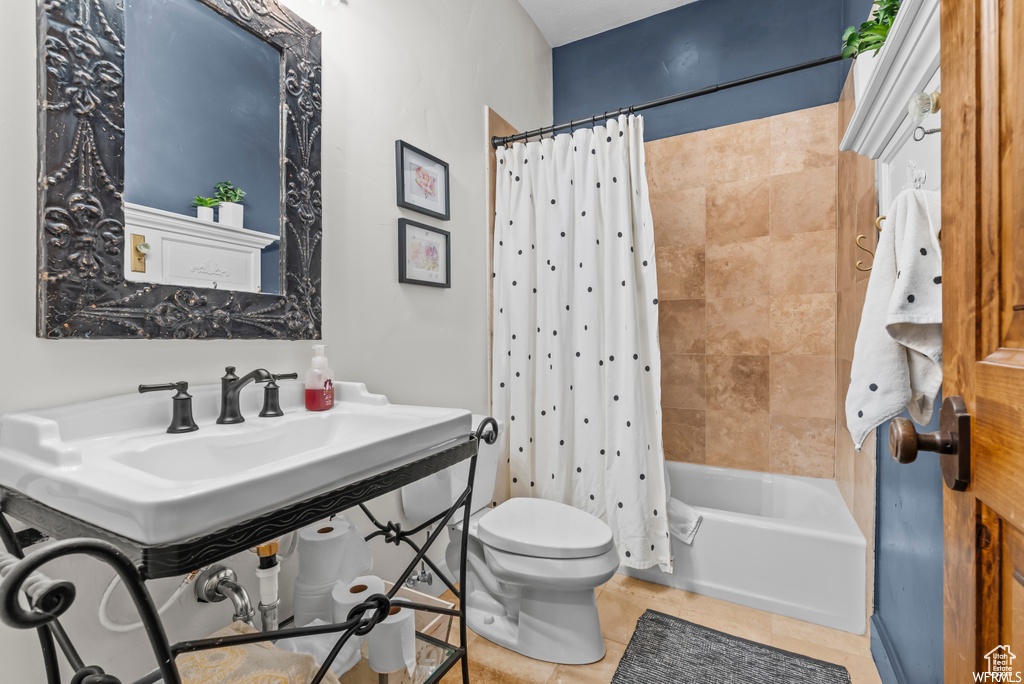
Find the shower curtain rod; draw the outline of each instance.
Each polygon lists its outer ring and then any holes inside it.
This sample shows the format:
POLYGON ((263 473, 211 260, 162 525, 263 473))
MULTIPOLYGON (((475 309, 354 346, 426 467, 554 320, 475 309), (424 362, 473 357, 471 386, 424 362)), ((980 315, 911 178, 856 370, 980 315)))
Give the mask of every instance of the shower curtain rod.
POLYGON ((832 56, 762 73, 707 87, 657 99, 643 103, 626 107, 585 118, 503 137, 493 136, 491 142, 493 148, 537 136, 542 137, 546 134, 550 134, 626 114, 630 114, 752 83, 844 60, 840 53, 832 56))

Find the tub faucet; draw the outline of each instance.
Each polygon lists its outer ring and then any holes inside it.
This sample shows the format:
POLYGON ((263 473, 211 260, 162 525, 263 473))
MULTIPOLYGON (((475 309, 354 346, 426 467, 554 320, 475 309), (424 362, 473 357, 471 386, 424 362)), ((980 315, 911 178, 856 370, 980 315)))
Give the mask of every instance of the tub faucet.
POLYGON ((228 366, 225 374, 221 379, 222 389, 220 414, 216 422, 220 424, 235 424, 244 422, 244 417, 240 414, 239 397, 240 392, 244 386, 251 382, 268 382, 273 380, 274 376, 265 369, 257 369, 241 377, 235 376, 235 367, 228 366))

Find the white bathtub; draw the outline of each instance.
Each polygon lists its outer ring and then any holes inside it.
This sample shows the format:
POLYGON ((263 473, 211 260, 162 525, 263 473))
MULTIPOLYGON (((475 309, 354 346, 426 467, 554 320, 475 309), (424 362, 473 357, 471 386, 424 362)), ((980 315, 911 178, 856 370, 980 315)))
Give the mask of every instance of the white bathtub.
POLYGON ((683 463, 669 462, 667 466, 672 496, 697 508, 704 518, 691 547, 673 538, 674 573, 623 568, 619 572, 650 581, 858 634, 866 632, 866 573, 865 540, 833 480, 777 475, 683 463))

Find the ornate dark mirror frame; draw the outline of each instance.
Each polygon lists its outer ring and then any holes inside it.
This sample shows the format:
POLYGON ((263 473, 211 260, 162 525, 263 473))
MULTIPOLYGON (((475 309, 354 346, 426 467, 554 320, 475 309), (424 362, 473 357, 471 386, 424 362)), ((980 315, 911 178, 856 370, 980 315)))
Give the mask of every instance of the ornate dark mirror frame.
POLYGON ((281 50, 282 56, 284 183, 281 262, 285 271, 280 295, 128 282, 124 277, 124 15, 123 0, 40 0, 40 143, 38 299, 37 335, 46 338, 267 339, 319 339, 321 328, 321 259, 322 217, 320 184, 321 128, 321 36, 315 28, 272 0, 197 0, 281 50))

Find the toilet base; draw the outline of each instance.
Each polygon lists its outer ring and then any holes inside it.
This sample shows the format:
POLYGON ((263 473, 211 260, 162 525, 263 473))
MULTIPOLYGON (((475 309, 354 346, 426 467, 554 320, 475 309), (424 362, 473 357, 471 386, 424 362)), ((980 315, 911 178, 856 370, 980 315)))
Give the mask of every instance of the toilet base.
POLYGON ((474 601, 471 594, 467 603, 467 625, 477 634, 499 645, 533 659, 571 665, 589 664, 602 659, 605 653, 604 641, 601 632, 594 590, 552 590, 521 587, 518 621, 504 612, 498 615, 495 611, 473 606, 488 605, 485 601, 474 601))

